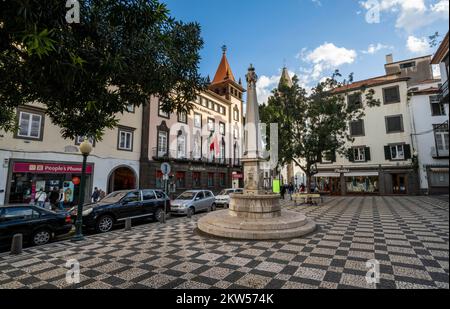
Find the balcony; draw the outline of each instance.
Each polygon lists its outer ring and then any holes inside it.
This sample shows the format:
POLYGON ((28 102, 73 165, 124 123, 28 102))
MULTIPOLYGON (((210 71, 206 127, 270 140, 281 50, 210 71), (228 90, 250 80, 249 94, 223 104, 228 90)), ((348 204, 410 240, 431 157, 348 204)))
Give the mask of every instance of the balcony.
POLYGON ((165 153, 160 151, 156 148, 152 148, 152 156, 153 160, 158 161, 170 161, 181 162, 200 163, 213 164, 224 165, 228 165, 228 159, 224 158, 210 158, 203 156, 202 157, 194 156, 193 152, 188 153, 184 156, 179 154, 177 150, 169 150, 165 153))
POLYGON ((446 82, 441 85, 440 90, 441 103, 449 103, 449 96, 448 79, 446 82))
POLYGON ((442 150, 440 149, 436 150, 436 147, 432 147, 431 150, 431 154, 432 158, 437 159, 448 159, 449 157, 449 150, 442 150))

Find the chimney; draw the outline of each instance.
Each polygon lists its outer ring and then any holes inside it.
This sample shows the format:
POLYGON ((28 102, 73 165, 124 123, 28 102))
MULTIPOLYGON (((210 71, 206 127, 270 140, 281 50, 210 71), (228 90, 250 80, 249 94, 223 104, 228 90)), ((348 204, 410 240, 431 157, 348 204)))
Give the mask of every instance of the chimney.
POLYGON ((386 64, 390 64, 393 63, 393 54, 390 54, 386 55, 386 64))

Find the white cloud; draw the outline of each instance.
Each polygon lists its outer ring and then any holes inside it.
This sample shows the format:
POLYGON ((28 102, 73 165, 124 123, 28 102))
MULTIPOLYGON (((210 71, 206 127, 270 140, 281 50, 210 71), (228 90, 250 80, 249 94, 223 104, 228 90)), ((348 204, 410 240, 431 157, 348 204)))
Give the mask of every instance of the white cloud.
POLYGON ((313 3, 318 6, 322 6, 322 4, 320 0, 312 0, 313 3))
POLYGON ((387 12, 393 14, 397 14, 396 28, 404 29, 409 33, 440 20, 449 20, 449 0, 366 0, 361 2, 360 1, 361 6, 369 12, 367 13, 374 12, 380 13, 387 12))
POLYGON ((360 51, 364 54, 374 54, 378 52, 379 51, 386 49, 393 49, 393 47, 391 46, 386 45, 379 43, 377 44, 370 44, 367 50, 360 51))
POLYGON ((344 64, 350 64, 354 62, 357 56, 356 50, 347 49, 343 47, 338 47, 332 43, 325 43, 306 55, 304 58, 304 60, 313 64, 312 78, 315 80, 319 80, 324 70, 333 70, 344 64))
POLYGON ((427 38, 423 37, 422 38, 418 38, 414 36, 409 36, 407 42, 407 46, 408 50, 414 53, 423 54, 424 54, 430 51, 430 46, 428 41, 427 38))

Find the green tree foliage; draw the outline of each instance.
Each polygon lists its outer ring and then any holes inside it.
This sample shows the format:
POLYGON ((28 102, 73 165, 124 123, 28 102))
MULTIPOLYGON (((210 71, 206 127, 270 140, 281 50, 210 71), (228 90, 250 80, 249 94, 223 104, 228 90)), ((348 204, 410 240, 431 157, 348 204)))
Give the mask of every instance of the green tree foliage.
MULTIPOLYGON (((293 162, 305 172, 309 184, 311 178, 317 171, 317 164, 325 160, 331 160, 338 154, 347 155, 346 143, 353 140, 349 133, 349 123, 362 118, 364 114, 364 105, 371 107, 379 105, 380 101, 374 99, 374 91, 362 89, 358 94, 365 97, 364 104, 347 104, 347 96, 346 85, 353 81, 351 75, 349 81, 338 82, 336 78, 341 76, 337 70, 332 77, 320 83, 308 94, 306 90, 299 86, 297 77, 293 77, 293 87, 281 83, 278 88, 273 91, 268 103, 260 107, 261 121, 265 123, 279 123, 279 141, 278 145, 280 166, 293 162)), ((306 187, 310 190, 310 186, 306 187)))
POLYGON ((52 122, 62 128, 62 137, 91 136, 98 140, 102 138, 105 129, 114 128, 118 123, 117 114, 124 113, 129 105, 138 106, 145 104, 152 95, 159 96, 166 112, 191 110, 191 102, 199 91, 204 88, 205 80, 198 74, 199 52, 203 45, 200 35, 200 26, 196 23, 183 23, 170 17, 168 9, 156 0, 80 0, 80 23, 67 23, 66 18, 66 1, 56 0, 17 0, 0 2, 0 130, 14 130, 14 114, 18 106, 33 102, 39 102, 45 105, 52 122))

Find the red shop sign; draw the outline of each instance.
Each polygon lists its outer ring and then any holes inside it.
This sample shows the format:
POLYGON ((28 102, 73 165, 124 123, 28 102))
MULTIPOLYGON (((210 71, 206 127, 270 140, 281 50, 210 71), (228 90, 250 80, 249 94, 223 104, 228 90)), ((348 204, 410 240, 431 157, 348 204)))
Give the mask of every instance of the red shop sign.
MULTIPOLYGON (((13 164, 13 172, 18 173, 24 173, 47 174, 81 174, 82 170, 82 165, 72 164, 63 164, 55 163, 57 164, 49 163, 36 163, 18 162, 13 164)), ((86 174, 92 174, 93 169, 92 165, 86 165, 86 174)))
POLYGON ((234 174, 232 175, 233 179, 242 179, 243 178, 243 174, 234 174))

